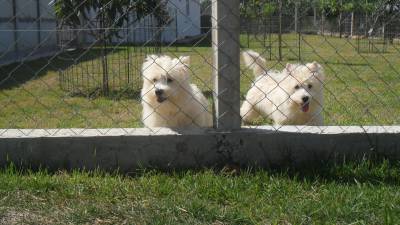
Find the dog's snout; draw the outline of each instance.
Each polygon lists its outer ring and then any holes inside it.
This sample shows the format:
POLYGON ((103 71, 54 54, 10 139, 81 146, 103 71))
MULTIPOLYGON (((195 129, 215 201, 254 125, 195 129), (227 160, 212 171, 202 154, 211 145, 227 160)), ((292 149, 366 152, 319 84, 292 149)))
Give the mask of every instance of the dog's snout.
POLYGON ((309 100, 309 96, 306 96, 302 97, 303 102, 308 102, 309 100))
POLYGON ((164 92, 164 91, 160 89, 156 89, 155 92, 156 95, 159 96, 163 94, 164 92))

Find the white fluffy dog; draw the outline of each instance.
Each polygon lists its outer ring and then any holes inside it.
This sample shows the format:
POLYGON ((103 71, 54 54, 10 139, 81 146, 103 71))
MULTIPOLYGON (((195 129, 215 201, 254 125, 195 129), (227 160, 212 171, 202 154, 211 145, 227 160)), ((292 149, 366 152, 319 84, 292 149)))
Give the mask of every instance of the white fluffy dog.
POLYGON ((255 80, 247 94, 246 98, 241 107, 240 113, 244 122, 249 122, 261 115, 261 116, 269 118, 277 125, 315 125, 319 126, 323 125, 323 117, 322 113, 323 99, 323 89, 324 73, 321 65, 316 62, 308 63, 304 65, 300 64, 287 64, 285 69, 281 72, 277 71, 266 70, 265 60, 256 52, 249 50, 242 53, 246 66, 253 70, 255 76, 255 80))
POLYGON ((143 108, 142 117, 142 121, 146 127, 168 127, 172 128, 195 127, 212 127, 212 117, 208 109, 208 101, 197 86, 190 83, 189 68, 188 68, 190 60, 189 56, 174 58, 167 56, 148 55, 142 67, 143 83, 143 87, 141 91, 142 104, 143 108))

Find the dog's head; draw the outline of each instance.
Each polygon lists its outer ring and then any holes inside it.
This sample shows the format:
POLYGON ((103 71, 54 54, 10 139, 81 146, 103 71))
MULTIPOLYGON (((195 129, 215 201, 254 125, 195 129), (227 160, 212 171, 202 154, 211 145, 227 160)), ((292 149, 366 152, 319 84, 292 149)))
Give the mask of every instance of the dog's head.
POLYGON ((292 104, 292 106, 305 113, 314 111, 317 107, 318 108, 322 106, 323 94, 323 83, 325 78, 323 70, 321 65, 316 62, 312 62, 304 65, 300 64, 287 64, 285 70, 288 75, 283 82, 284 87, 286 92, 290 95, 290 101, 292 104))
POLYGON ((190 60, 189 56, 182 56, 178 58, 172 58, 168 56, 149 55, 145 60, 142 67, 143 82, 143 86, 142 95, 146 95, 146 99, 154 100, 160 103, 164 102, 164 101, 178 98, 185 92, 181 92, 185 89, 190 85, 190 81, 189 70, 188 68, 190 60))

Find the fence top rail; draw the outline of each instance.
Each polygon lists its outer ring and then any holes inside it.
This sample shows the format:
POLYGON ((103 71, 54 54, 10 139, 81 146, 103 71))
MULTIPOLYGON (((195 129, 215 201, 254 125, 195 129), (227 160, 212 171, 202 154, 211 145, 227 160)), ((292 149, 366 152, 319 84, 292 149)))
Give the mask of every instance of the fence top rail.
POLYGON ((245 126, 243 129, 231 131, 219 131, 212 129, 204 129, 200 128, 192 129, 181 129, 177 130, 166 128, 157 128, 151 129, 147 128, 121 128, 99 129, 86 129, 82 128, 60 129, 0 129, 0 138, 30 138, 53 137, 107 137, 130 136, 155 136, 200 135, 207 135, 229 133, 255 133, 253 134, 262 133, 276 133, 321 134, 349 134, 360 133, 371 134, 400 133, 400 126, 319 126, 259 126, 255 127, 245 126), (156 129, 157 133, 153 130, 156 129))

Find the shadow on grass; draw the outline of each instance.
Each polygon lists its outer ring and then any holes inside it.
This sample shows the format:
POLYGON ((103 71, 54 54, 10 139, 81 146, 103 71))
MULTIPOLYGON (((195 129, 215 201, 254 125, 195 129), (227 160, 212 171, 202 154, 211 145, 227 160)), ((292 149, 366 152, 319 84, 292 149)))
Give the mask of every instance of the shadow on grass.
MULTIPOLYGON (((27 62, 18 62, 0 67, 0 89, 10 89, 21 85, 32 80, 39 79, 50 72, 57 73, 71 68, 76 73, 80 72, 73 68, 74 65, 78 65, 86 62, 98 60, 102 57, 104 49, 96 46, 89 49, 80 49, 67 51, 48 57, 38 59, 27 62)), ((107 55, 126 51, 127 49, 131 49, 131 54, 138 54, 138 56, 143 57, 147 54, 154 53, 153 47, 141 46, 137 48, 124 46, 109 46, 104 53, 107 55)), ((124 57, 125 52, 117 57, 124 57)), ((114 60, 112 55, 110 60, 114 60)))
POLYGON ((208 99, 212 98, 211 99, 214 97, 213 96, 213 91, 209 90, 205 90, 207 91, 203 91, 204 96, 208 99))
POLYGON ((0 67, 0 89, 11 89, 19 86, 29 81, 33 80, 38 79, 45 75, 49 72, 57 72, 61 70, 64 70, 76 63, 80 63, 98 58, 101 54, 101 49, 91 49, 90 51, 86 50, 81 50, 67 51, 60 54, 49 57, 43 58, 38 59, 27 62, 22 63, 18 62, 0 67))
POLYGON ((93 99, 101 97, 108 99, 115 100, 125 100, 129 99, 138 100, 140 101, 141 97, 141 90, 139 89, 129 88, 125 88, 122 90, 113 90, 115 89, 110 90, 107 96, 102 95, 102 90, 101 86, 96 88, 92 88, 91 90, 83 92, 76 91, 74 92, 67 92, 67 95, 71 97, 82 97, 86 98, 93 99))
POLYGON ((394 161, 384 160, 362 159, 364 160, 359 160, 337 163, 327 163, 313 166, 313 167, 297 169, 291 168, 286 168, 286 170, 280 169, 275 169, 271 171, 271 174, 286 174, 293 179, 304 180, 312 183, 316 181, 343 183, 356 184, 360 183, 381 184, 400 185, 400 164, 394 161))
MULTIPOLYGON (((344 158, 317 163, 304 165, 301 167, 295 167, 291 165, 277 165, 265 168, 258 167, 254 168, 246 167, 230 163, 221 165, 211 168, 215 175, 232 177, 253 176, 261 173, 269 176, 278 177, 286 177, 292 180, 303 182, 312 183, 318 182, 321 183, 334 183, 356 185, 362 184, 381 185, 387 185, 400 186, 400 161, 391 159, 381 155, 372 154, 362 158, 346 159, 344 158)), ((186 174, 187 170, 175 170, 167 171, 154 169, 149 171, 155 171, 156 173, 177 174, 186 174)), ((202 172, 208 170, 203 168, 198 170, 189 170, 195 172, 202 172)), ((129 175, 132 176, 139 176, 143 173, 140 172, 129 175)))
MULTIPOLYGON (((141 99, 141 89, 127 88, 126 88, 122 90, 110 90, 107 97, 102 94, 102 90, 101 87, 97 87, 87 92, 68 92, 68 96, 73 97, 84 97, 86 98, 93 99, 101 97, 108 99, 115 100, 128 100, 128 99, 140 101, 141 99)), ((213 97, 213 92, 208 90, 207 91, 203 91, 204 96, 208 99, 212 99, 213 97)))
POLYGON ((341 62, 331 62, 327 61, 323 63, 326 64, 337 65, 352 66, 369 66, 369 64, 365 63, 357 63, 341 62))
MULTIPOLYGON (((99 60, 103 53, 103 50, 99 47, 94 47, 90 49, 83 49, 68 51, 59 54, 22 63, 18 62, 0 67, 0 90, 11 89, 24 84, 29 81, 39 79, 50 72, 58 76, 58 71, 65 71, 69 69, 71 73, 81 73, 73 68, 75 65, 79 65, 87 62, 99 60)), ((121 86, 116 90, 110 89, 110 94, 106 98, 117 99, 140 99, 140 90, 136 90, 137 88, 126 87, 121 86)), ((102 87, 93 87, 84 93, 75 90, 71 92, 66 91, 68 95, 72 96, 87 97, 91 98, 100 97, 103 93, 98 90, 102 87)), ((155 47, 129 45, 133 54, 139 54, 140 57, 144 57, 146 54, 155 53, 150 50, 155 47)), ((119 47, 110 46, 106 54, 118 54, 118 52, 126 51, 126 46, 117 46, 119 47)), ((192 46, 189 44, 176 44, 171 47, 176 47, 178 52, 190 52, 190 50, 181 49, 178 47, 192 46)), ((201 42, 198 46, 208 47, 209 44, 201 42)), ((113 60, 108 63, 115 63, 113 60)), ((117 56, 121 58, 125 56, 117 56)), ((98 67, 102 65, 94 65, 98 67)), ((118 62, 118 67, 120 66, 118 62)))
POLYGON ((336 183, 358 185, 364 183, 374 185, 387 185, 400 186, 400 162, 386 159, 371 159, 364 158, 364 159, 349 161, 322 163, 315 165, 309 165, 308 167, 296 168, 288 166, 275 167, 267 169, 263 168, 241 168, 230 165, 220 168, 213 168, 216 175, 240 176, 254 175, 260 173, 266 173, 271 176, 278 177, 286 177, 293 180, 302 182, 313 183, 317 182, 322 183, 336 183))
POLYGON ((91 170, 79 169, 67 170, 69 169, 57 170, 50 170, 44 167, 36 168, 29 168, 25 166, 21 167, 14 164, 9 164, 0 168, 0 173, 7 171, 14 171, 11 173, 20 175, 36 173, 47 174, 52 175, 62 173, 79 173, 88 174, 92 176, 120 176, 133 178, 152 175, 166 175, 181 178, 189 174, 199 174, 211 172, 216 176, 233 179, 241 179, 242 177, 263 176, 268 176, 278 178, 284 178, 299 182, 313 184, 313 183, 324 184, 332 183, 350 185, 381 185, 400 186, 400 163, 387 160, 378 160, 364 159, 359 161, 355 161, 338 163, 332 163, 316 166, 312 168, 292 168, 284 167, 272 169, 248 168, 242 168, 230 165, 231 166, 209 168, 176 170, 177 169, 164 170, 149 168, 137 169, 136 171, 128 173, 122 173, 117 169, 113 171, 97 169, 91 170))

